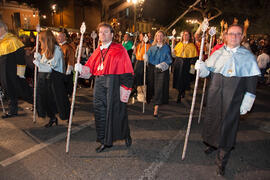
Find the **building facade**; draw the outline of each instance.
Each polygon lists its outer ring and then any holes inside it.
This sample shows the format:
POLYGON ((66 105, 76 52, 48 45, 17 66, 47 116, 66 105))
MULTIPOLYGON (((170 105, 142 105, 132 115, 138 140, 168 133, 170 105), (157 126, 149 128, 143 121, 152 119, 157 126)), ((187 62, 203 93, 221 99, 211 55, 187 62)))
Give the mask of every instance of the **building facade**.
POLYGON ((10 31, 16 32, 20 29, 29 30, 35 30, 36 26, 39 22, 39 11, 36 9, 31 7, 24 3, 20 4, 16 1, 11 1, 7 2, 4 0, 0 3, 0 19, 6 23, 10 31))

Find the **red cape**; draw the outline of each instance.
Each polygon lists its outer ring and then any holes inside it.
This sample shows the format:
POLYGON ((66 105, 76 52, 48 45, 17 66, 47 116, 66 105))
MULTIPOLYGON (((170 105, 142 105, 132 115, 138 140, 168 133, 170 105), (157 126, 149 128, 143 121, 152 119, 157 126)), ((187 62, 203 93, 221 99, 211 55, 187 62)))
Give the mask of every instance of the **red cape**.
MULTIPOLYGON (((130 73, 134 74, 133 68, 131 62, 131 61, 126 50, 121 44, 117 44, 112 42, 107 53, 103 62, 103 66, 104 66, 103 70, 97 70, 99 65, 100 65, 101 59, 101 54, 100 47, 98 46, 86 63, 85 65, 89 67, 92 74, 96 76, 99 75, 110 75, 114 74, 116 75, 130 73)), ((104 56, 107 50, 107 49, 103 49, 102 52, 104 56)))

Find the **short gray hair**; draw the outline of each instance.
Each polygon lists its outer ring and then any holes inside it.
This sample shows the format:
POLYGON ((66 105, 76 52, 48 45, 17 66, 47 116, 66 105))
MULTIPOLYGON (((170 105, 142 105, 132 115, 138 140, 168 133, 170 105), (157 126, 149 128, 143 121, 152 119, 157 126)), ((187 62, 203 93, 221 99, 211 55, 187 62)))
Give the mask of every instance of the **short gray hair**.
POLYGON ((0 22, 0 28, 2 28, 3 27, 5 31, 8 31, 8 27, 7 27, 6 23, 4 23, 1 19, 0 22))

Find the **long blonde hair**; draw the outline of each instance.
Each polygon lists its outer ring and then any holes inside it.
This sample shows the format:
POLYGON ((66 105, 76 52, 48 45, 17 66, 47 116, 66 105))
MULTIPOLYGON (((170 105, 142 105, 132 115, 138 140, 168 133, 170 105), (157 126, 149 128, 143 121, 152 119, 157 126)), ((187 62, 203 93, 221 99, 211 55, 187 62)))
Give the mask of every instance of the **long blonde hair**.
POLYGON ((41 53, 44 54, 47 59, 49 59, 53 58, 54 54, 55 45, 58 45, 55 37, 51 31, 49 30, 45 30, 47 31, 42 31, 40 34, 41 49, 41 53))
POLYGON ((152 46, 156 45, 157 43, 157 42, 156 38, 158 33, 162 33, 164 37, 163 42, 162 41, 163 45, 166 44, 166 38, 167 40, 166 33, 162 30, 158 30, 155 34, 153 44, 152 42, 152 46))

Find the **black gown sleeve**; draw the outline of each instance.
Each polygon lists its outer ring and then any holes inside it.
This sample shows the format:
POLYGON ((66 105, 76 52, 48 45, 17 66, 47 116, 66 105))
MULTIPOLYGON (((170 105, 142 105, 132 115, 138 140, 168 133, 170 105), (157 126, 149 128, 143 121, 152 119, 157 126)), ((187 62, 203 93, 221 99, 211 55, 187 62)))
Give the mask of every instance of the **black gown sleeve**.
POLYGON ((246 91, 255 95, 256 93, 256 88, 257 84, 258 76, 250 76, 252 77, 247 77, 246 80, 245 84, 246 82, 246 91))
POLYGON ((120 85, 123 85, 129 88, 132 88, 133 85, 134 77, 131 73, 124 73, 126 74, 121 74, 120 77, 120 85))

